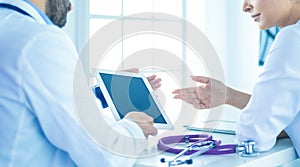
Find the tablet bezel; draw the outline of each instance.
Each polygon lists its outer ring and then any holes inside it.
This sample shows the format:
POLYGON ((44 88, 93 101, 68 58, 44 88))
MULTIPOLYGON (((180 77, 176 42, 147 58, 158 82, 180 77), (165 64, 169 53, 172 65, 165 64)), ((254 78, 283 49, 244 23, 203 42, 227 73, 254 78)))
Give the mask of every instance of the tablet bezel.
POLYGON ((166 123, 167 124, 154 122, 154 127, 158 128, 159 129, 174 129, 174 128, 171 122, 165 112, 163 108, 156 97, 153 93, 153 90, 147 78, 143 75, 139 73, 135 73, 122 71, 115 72, 117 71, 113 71, 101 69, 95 69, 95 75, 98 82, 101 90, 106 101, 114 117, 117 121, 121 119, 119 114, 113 101, 100 75, 100 73, 114 75, 118 75, 132 77, 141 78, 147 89, 148 89, 149 93, 154 101, 161 114, 161 115, 166 122, 166 123))

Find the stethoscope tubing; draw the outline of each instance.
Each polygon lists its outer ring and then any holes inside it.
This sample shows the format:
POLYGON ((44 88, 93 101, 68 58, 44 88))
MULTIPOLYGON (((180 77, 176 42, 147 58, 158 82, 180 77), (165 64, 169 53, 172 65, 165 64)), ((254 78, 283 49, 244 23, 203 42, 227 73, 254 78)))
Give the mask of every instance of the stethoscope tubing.
MULTIPOLYGON (((233 144, 221 145, 221 140, 213 140, 212 136, 207 135, 203 134, 193 134, 191 135, 185 135, 169 136, 162 138, 158 141, 157 147, 159 150, 171 153, 177 154, 181 153, 184 149, 185 148, 178 148, 169 146, 169 144, 175 144, 187 143, 187 141, 190 143, 198 143, 206 141, 210 141, 214 142, 215 146, 215 148, 210 149, 202 154, 213 155, 229 154, 236 153, 236 144, 233 144)), ((200 150, 189 150, 184 153, 184 155, 190 155, 195 153, 199 151, 200 150)))

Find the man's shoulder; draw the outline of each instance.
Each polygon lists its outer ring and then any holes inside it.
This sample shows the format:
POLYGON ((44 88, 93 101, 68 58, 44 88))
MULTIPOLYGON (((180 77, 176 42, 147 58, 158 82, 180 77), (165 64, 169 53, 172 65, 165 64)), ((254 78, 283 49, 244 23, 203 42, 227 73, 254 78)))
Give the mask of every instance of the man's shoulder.
POLYGON ((36 45, 43 45, 47 44, 48 47, 51 47, 51 45, 60 45, 64 43, 65 44, 69 46, 71 46, 74 44, 70 40, 67 34, 60 28, 53 24, 41 24, 41 23, 30 20, 26 20, 26 21, 18 23, 20 25, 16 25, 23 28, 16 30, 15 34, 19 34, 19 35, 18 39, 28 41, 22 46, 29 46, 32 42, 36 45))
POLYGON ((41 38, 46 35, 49 39, 49 37, 56 38, 66 38, 66 36, 62 30, 56 26, 54 25, 41 24, 29 17, 25 17, 21 15, 15 14, 11 14, 10 16, 6 16, 0 24, 4 26, 0 29, 1 38, 0 39, 1 43, 4 42, 15 43, 13 44, 18 45, 19 44, 24 46, 25 45, 29 42, 37 38, 41 38))
POLYGON ((35 38, 42 38, 46 36, 49 38, 49 37, 54 38, 65 38, 67 37, 64 31, 61 30, 61 29, 54 25, 50 25, 42 24, 34 22, 33 22, 26 25, 24 25, 24 30, 20 33, 24 33, 26 37, 27 36, 32 39, 35 38))

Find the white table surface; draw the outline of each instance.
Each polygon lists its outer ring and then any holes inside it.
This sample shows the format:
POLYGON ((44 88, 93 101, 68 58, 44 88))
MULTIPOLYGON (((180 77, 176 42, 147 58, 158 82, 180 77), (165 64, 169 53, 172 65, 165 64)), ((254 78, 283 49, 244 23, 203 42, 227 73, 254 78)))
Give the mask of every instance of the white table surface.
MULTIPOLYGON (((238 154, 216 155, 202 155, 198 157, 193 159, 193 165, 179 165, 182 166, 205 166, 214 167, 241 166, 245 167, 248 166, 277 166, 289 163, 297 158, 296 154, 289 139, 285 138, 287 139, 282 139, 278 140, 276 144, 270 151, 261 153, 258 156, 249 158, 242 157, 238 154)), ((166 163, 161 163, 160 160, 162 157, 168 159, 172 159, 174 154, 163 152, 158 151, 154 148, 151 156, 140 158, 138 158, 136 162, 135 167, 165 167, 169 165, 166 163)), ((217 134, 213 134, 213 137, 222 141, 223 144, 229 144, 234 143, 235 137, 234 135, 217 134)))

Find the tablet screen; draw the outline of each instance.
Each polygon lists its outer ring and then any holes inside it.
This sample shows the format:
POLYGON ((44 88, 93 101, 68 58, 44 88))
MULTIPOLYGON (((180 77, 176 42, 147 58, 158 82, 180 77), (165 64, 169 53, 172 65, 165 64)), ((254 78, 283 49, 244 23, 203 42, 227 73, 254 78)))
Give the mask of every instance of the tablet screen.
POLYGON ((131 76, 127 76, 115 74, 99 73, 114 104, 121 119, 129 112, 134 111, 141 111, 147 114, 153 118, 155 123, 167 124, 167 122, 162 115, 158 107, 146 86, 142 78, 131 76))

